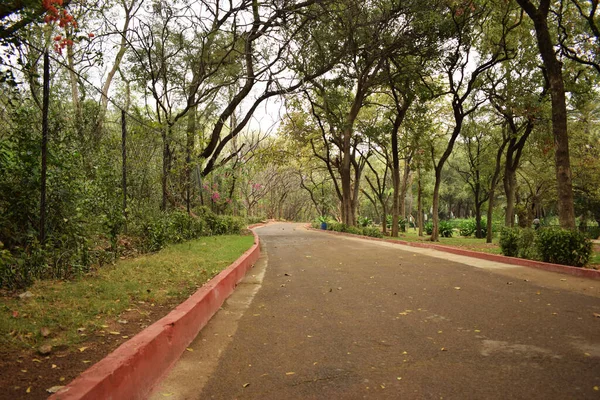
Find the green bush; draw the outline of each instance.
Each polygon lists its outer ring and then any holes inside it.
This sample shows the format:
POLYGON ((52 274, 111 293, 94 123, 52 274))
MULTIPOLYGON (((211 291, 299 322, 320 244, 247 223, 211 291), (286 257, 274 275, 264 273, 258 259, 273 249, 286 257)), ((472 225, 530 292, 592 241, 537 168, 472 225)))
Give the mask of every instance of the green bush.
POLYGON ((520 231, 518 228, 511 228, 505 227, 501 230, 499 242, 501 250, 503 255, 513 257, 517 257, 519 253, 519 249, 520 231))
POLYGON ((521 230, 520 231, 520 235, 518 241, 518 257, 521 258, 535 260, 540 259, 536 243, 537 231, 531 228, 526 228, 521 230))
POLYGON ((368 227, 372 225, 373 223, 373 221, 368 217, 361 217, 359 216, 357 220, 358 226, 361 227, 368 227))
POLYGON ((433 224, 432 222, 428 222, 424 224, 424 229, 427 235, 431 235, 433 232, 433 224))
MULTIPOLYGON (((405 232, 406 230, 406 226, 407 220, 401 217, 399 217, 398 223, 399 231, 401 232, 405 232)), ((390 229, 391 229, 392 225, 392 219, 393 219, 392 215, 387 215, 386 220, 387 228, 390 229)))
MULTIPOLYGON (((476 220, 473 218, 461 221, 458 225, 459 231, 461 236, 465 236, 466 237, 471 236, 476 233, 476 220)), ((485 237, 487 232, 487 220, 484 218, 482 218, 481 223, 481 233, 482 237, 485 237)))
POLYGON ((541 257, 542 261, 571 266, 582 267, 588 263, 592 250, 592 242, 582 233, 575 231, 556 228, 544 228, 537 231, 536 247, 541 257))
POLYGON ((382 232, 381 231, 378 227, 366 227, 362 229, 362 235, 372 237, 378 238, 382 238, 383 236, 382 232))
POLYGON ((461 236, 463 236, 467 237, 472 235, 475 233, 476 227, 475 220, 473 219, 468 219, 461 221, 461 222, 459 226, 459 232, 461 236))
POLYGON ((447 221, 441 220, 443 221, 439 221, 439 235, 443 237, 449 238, 452 237, 453 233, 453 224, 448 221, 447 221))

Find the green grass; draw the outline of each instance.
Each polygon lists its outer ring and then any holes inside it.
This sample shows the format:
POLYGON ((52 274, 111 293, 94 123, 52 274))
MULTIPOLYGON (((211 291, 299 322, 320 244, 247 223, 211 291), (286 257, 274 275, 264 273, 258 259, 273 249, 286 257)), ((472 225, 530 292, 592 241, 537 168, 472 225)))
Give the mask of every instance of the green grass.
MULTIPOLYGON (((440 237, 438 244, 464 248, 466 249, 496 254, 501 254, 497 238, 494 238, 491 244, 486 243, 486 238, 478 239, 474 237, 467 237, 455 236, 450 238, 440 237)), ((428 242, 430 236, 426 234, 420 238, 417 231, 411 228, 406 231, 408 232, 401 232, 398 240, 402 240, 412 242, 428 242)))
POLYGON ((113 321, 122 313, 142 301, 158 305, 171 304, 182 301, 235 260, 253 244, 253 235, 243 236, 213 236, 171 246, 157 253, 119 261, 113 266, 106 267, 73 281, 37 281, 29 290, 35 296, 26 300, 4 297, 0 299, 0 344, 4 347, 34 348, 45 342, 54 346, 69 346, 82 341, 86 338, 77 333, 78 328, 84 328, 87 333, 107 327, 108 321, 113 321), (51 334, 47 340, 41 333, 41 327, 48 328, 51 334))

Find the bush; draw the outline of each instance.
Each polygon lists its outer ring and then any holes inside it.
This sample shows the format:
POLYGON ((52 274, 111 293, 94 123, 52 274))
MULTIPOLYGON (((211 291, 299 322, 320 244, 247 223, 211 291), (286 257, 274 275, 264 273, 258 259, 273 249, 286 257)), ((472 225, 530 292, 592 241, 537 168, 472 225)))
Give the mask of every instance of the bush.
POLYGON ((453 224, 448 221, 439 221, 439 235, 443 237, 449 238, 452 237, 453 233, 453 224))
POLYGON ((518 257, 526 259, 536 260, 540 259, 537 249, 536 242, 536 230, 529 228, 524 229, 520 230, 520 236, 518 242, 518 257))
MULTIPOLYGON (((406 228, 407 220, 401 217, 399 217, 398 224, 400 233, 401 232, 405 232, 406 230, 406 228)), ((391 229, 392 225, 392 215, 387 215, 386 220, 387 228, 390 229, 391 229)))
POLYGON ((541 257, 542 261, 579 267, 582 267, 588 263, 592 250, 592 242, 582 233, 575 231, 556 228, 545 228, 538 231, 537 235, 536 244, 537 250, 541 257))
POLYGON ((503 255, 513 257, 517 257, 519 253, 519 249, 520 231, 518 228, 509 228, 505 227, 501 230, 499 242, 501 250, 503 255))
POLYGON ((372 237, 378 238, 382 238, 383 236, 382 232, 381 231, 378 227, 366 227, 362 229, 362 235, 372 237))
POLYGON ((433 232, 433 224, 432 222, 428 222, 424 224, 424 229, 427 235, 431 235, 433 232))
POLYGON ((459 232, 461 236, 463 236, 467 237, 472 235, 475 233, 476 227, 475 220, 473 219, 469 219, 462 221, 459 226, 459 232))
MULTIPOLYGON (((471 236, 476 233, 476 221, 473 217, 472 219, 467 219, 462 221, 459 225, 459 229, 460 235, 466 237, 471 236)), ((481 223, 481 237, 485 237, 487 233, 487 220, 484 218, 482 218, 481 223)))
POLYGON ((359 216, 357 220, 358 226, 361 227, 368 227, 372 225, 373 223, 373 221, 368 217, 361 217, 359 216))

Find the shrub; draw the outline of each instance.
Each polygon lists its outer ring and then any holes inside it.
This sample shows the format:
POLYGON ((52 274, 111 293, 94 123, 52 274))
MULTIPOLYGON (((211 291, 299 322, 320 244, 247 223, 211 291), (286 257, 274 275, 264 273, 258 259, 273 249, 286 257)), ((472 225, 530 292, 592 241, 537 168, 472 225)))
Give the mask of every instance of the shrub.
MULTIPOLYGON (((473 218, 461 221, 458 227, 461 236, 465 236, 466 237, 471 236, 476 233, 476 220, 473 218)), ((482 237, 485 237, 487 232, 487 221, 484 217, 481 220, 481 233, 482 237)))
MULTIPOLYGON (((398 221, 399 231, 404 232, 406 231, 406 226, 407 220, 401 217, 400 216, 398 221)), ((390 229, 391 229, 392 225, 392 215, 387 215, 386 220, 387 228, 390 229)))
POLYGON ((378 227, 366 227, 362 229, 362 235, 372 237, 379 238, 383 237, 383 235, 381 231, 378 227))
POLYGON ((501 230, 499 242, 501 250, 503 255, 507 256, 514 257, 518 256, 519 248, 520 232, 518 228, 509 228, 505 227, 501 230))
POLYGON ((540 258, 537 249, 536 243, 537 231, 531 228, 528 228, 520 230, 520 235, 518 241, 518 257, 521 258, 535 260, 540 258))
POLYGON ((461 236, 463 236, 467 237, 472 235, 475 233, 476 227, 475 220, 473 219, 468 219, 461 222, 459 228, 459 232, 461 236))
POLYGON ((541 257, 542 261, 579 267, 583 267, 589 260, 592 250, 592 242, 581 233, 576 231, 568 230, 557 228, 545 228, 538 231, 537 235, 536 244, 537 250, 541 257))
POLYGON ((361 217, 359 216, 357 220, 358 226, 361 227, 367 227, 372 225, 373 223, 373 221, 368 217, 361 217))
POLYGON ((433 232, 433 224, 432 222, 428 222, 424 224, 424 229, 427 235, 431 235, 433 232))
POLYGON ((447 238, 452 237, 453 233, 453 224, 447 221, 439 221, 439 235, 447 238))

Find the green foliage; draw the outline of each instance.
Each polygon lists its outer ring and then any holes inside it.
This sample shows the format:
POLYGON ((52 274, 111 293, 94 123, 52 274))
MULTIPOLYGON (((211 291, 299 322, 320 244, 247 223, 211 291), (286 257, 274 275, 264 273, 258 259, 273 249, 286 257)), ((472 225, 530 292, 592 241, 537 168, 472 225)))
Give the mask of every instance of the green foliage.
MULTIPOLYGON (((317 219, 318 222, 321 223, 327 223, 328 221, 328 217, 326 216, 319 216, 317 219)), ((360 220, 360 217, 359 218, 360 220)))
MULTIPOLYGON (((467 219, 461 221, 457 221, 460 235, 467 237, 472 235, 476 233, 476 220, 473 218, 467 219)), ((484 218, 482 218, 481 223, 481 233, 482 237, 485 237, 487 230, 487 220, 484 218)))
POLYGON ((535 260, 540 258, 538 253, 538 249, 536 243, 536 230, 531 228, 527 228, 520 230, 519 234, 518 245, 518 257, 521 258, 535 260))
MULTIPOLYGON (((401 217, 399 217, 398 223, 399 231, 401 232, 405 232, 406 230, 406 228, 407 220, 401 217)), ((386 218, 387 228, 390 229, 391 229, 392 225, 392 215, 390 215, 388 214, 386 218)))
POLYGON ((361 227, 368 227, 372 225, 373 223, 372 219, 371 219, 368 217, 363 217, 359 216, 357 219, 358 226, 361 227))
POLYGON ((519 253, 520 230, 517 228, 509 228, 505 227, 501 229, 499 243, 503 255, 513 257, 517 257, 519 253))
POLYGON ((443 221, 439 221, 439 235, 442 237, 450 238, 453 234, 453 225, 452 223, 448 221, 442 220, 443 221))
POLYGON ((328 230, 340 232, 366 236, 379 238, 384 237, 378 227, 359 227, 349 226, 345 224, 341 223, 334 222, 328 224, 327 228, 328 230))
POLYGON ((365 236, 373 237, 378 238, 382 238, 383 236, 382 232, 381 231, 378 227, 364 227, 361 234, 365 236))
POLYGON ((424 228, 425 232, 427 235, 431 235, 433 232, 433 223, 430 221, 429 221, 424 224, 424 228))
POLYGON ((554 228, 542 228, 537 232, 536 245, 538 251, 541 257, 542 261, 579 267, 585 266, 589 260, 592 250, 592 242, 581 233, 576 231, 554 228))

